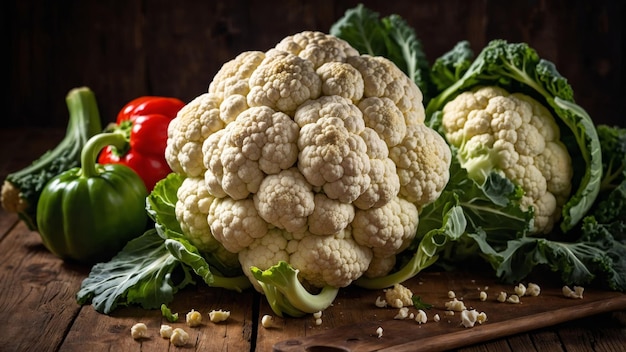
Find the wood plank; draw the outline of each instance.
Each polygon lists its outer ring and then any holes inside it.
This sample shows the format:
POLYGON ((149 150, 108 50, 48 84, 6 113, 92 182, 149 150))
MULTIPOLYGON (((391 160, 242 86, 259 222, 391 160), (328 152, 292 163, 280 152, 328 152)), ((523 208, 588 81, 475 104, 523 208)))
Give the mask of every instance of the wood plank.
POLYGON ((0 278, 2 293, 0 297, 0 321, 7 322, 0 337, 0 346, 16 351, 51 351, 56 349, 64 339, 67 328, 81 309, 76 303, 74 297, 82 279, 88 272, 83 268, 65 263, 48 252, 42 244, 39 234, 28 230, 24 223, 19 223, 0 243, 0 278))
MULTIPOLYGON (((532 336, 532 346, 542 351, 552 348, 557 351, 562 350, 558 335, 550 329, 540 329, 575 319, 613 310, 626 309, 626 295, 622 293, 587 289, 582 300, 565 298, 561 292, 561 287, 550 286, 550 281, 538 281, 543 290, 539 297, 523 296, 521 304, 501 303, 496 300, 497 293, 504 291, 512 295, 514 286, 495 283, 493 279, 475 274, 455 273, 425 273, 405 283, 426 302, 433 304, 434 308, 428 312, 429 322, 423 325, 404 320, 394 320, 397 309, 382 309, 373 307, 376 298, 381 292, 359 290, 349 287, 343 295, 339 296, 335 304, 324 312, 324 316, 333 316, 329 323, 318 327, 310 324, 298 329, 291 327, 292 321, 287 318, 285 332, 290 338, 273 345, 276 351, 292 351, 313 346, 317 347, 342 348, 352 351, 366 351, 374 349, 382 351, 435 351, 451 349, 494 340, 532 330, 538 330, 532 336), (463 328, 460 324, 459 312, 450 317, 445 315, 445 303, 450 300, 447 296, 448 290, 453 290, 469 309, 474 308, 487 314, 489 320, 484 324, 470 328, 463 328), (489 298, 483 302, 478 299, 479 292, 488 286, 489 298), (377 338, 375 332, 378 326, 384 327, 383 338, 377 338), (440 322, 431 321, 436 312, 442 318, 440 322), (348 316, 351 321, 345 325, 340 316, 348 316)), ((266 330, 259 330, 259 341, 270 342, 280 338, 279 334, 266 330)))
POLYGON ((254 299, 252 291, 241 293, 234 293, 227 290, 210 288, 202 284, 195 287, 186 288, 175 295, 175 301, 167 305, 174 312, 180 314, 177 322, 171 323, 162 317, 160 310, 148 310, 135 307, 126 307, 118 309, 108 316, 97 312, 89 305, 84 306, 69 331, 59 350, 71 352, 98 351, 169 351, 173 348, 168 340, 160 337, 159 330, 162 323, 176 328, 183 328, 191 337, 186 347, 199 351, 250 351, 253 331, 252 306, 254 299), (146 323, 149 333, 149 338, 135 341, 131 336, 130 330, 133 325, 140 322, 146 323), (209 311, 221 309, 228 310, 232 313, 228 321, 216 324, 209 321, 209 311), (193 328, 186 325, 185 316, 192 308, 203 315, 202 325, 193 328))

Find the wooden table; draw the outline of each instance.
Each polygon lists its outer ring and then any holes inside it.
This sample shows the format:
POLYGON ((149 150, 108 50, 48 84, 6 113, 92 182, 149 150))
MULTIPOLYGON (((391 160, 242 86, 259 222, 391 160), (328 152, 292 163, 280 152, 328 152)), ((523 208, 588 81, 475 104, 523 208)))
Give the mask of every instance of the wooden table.
MULTIPOLYGON (((362 323, 364 327, 360 342, 368 340, 381 342, 408 339, 433 329, 455 329, 448 343, 445 337, 430 348, 461 351, 626 351, 626 300, 619 293, 611 305, 602 304, 600 310, 581 311, 565 321, 555 323, 549 319, 538 319, 536 328, 526 326, 518 333, 482 334, 502 320, 496 309, 485 310, 490 318, 483 326, 466 329, 441 312, 442 321, 438 323, 432 321, 433 310, 427 324, 420 325, 410 321, 393 321, 396 310, 376 308, 373 300, 383 292, 349 289, 341 291, 334 305, 324 312, 321 325, 317 326, 311 316, 295 319, 284 319, 280 329, 266 329, 260 326, 260 316, 272 313, 263 297, 251 290, 240 294, 199 285, 180 291, 169 307, 182 316, 191 309, 202 312, 206 322, 198 328, 189 328, 182 322, 171 324, 175 327, 183 327, 190 334, 191 342, 183 348, 176 348, 158 336, 159 326, 165 322, 159 311, 128 307, 119 309, 109 316, 98 313, 89 305, 79 307, 74 298, 82 280, 89 274, 89 268, 65 263, 52 255, 43 247, 38 233, 30 231, 15 215, 2 209, 0 214, 0 319, 4 324, 0 338, 0 351, 173 351, 177 350, 220 351, 270 351, 281 342, 313 336, 332 336, 353 330, 362 323), (152 337, 139 341, 132 340, 129 327, 138 322, 145 322, 152 337), (226 323, 214 324, 208 321, 208 312, 214 309, 231 310, 231 317, 226 323), (374 326, 389 326, 381 339, 376 339, 374 326), (394 329, 406 323, 406 332, 401 333, 394 329), (465 336, 461 341, 451 338, 459 333, 465 336)), ((65 132, 60 130, 22 129, 18 130, 0 130, 0 176, 4 179, 8 173, 24 166, 58 142, 65 132)), ((436 286, 436 293, 425 289, 423 295, 438 307, 446 300, 446 287, 455 288, 477 307, 481 304, 471 298, 479 291, 456 285, 464 278, 443 274, 438 281, 436 272, 430 275, 420 275, 406 284, 415 291, 436 286)), ((384 351, 415 350, 400 343, 395 347, 385 347, 384 351)), ((312 347, 307 351, 348 351, 344 349, 312 347)), ((527 304, 518 306, 519 310, 532 309, 534 303, 529 299, 527 304)), ((472 280, 477 288, 487 286, 488 282, 472 280)), ((355 339, 354 351, 367 349, 355 339)), ((500 289, 493 282, 490 295, 500 289)))

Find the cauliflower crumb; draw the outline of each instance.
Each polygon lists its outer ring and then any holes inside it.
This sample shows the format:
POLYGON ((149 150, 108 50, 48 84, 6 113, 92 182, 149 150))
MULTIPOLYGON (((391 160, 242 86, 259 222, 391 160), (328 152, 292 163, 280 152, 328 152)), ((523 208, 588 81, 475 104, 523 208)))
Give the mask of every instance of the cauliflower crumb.
POLYGON ((520 283, 516 286, 515 286, 514 290, 517 295, 517 296, 521 297, 524 296, 527 290, 527 288, 521 283, 520 283))
POLYGON ((410 313, 408 318, 410 319, 414 319, 415 317, 414 313, 412 312, 410 313))
POLYGON ((583 298, 584 287, 578 286, 574 286, 574 291, 578 298, 583 298))
POLYGON ((162 338, 169 339, 171 336, 173 332, 173 328, 169 325, 162 324, 160 328, 160 335, 162 338))
POLYGON ((487 317, 486 313, 482 312, 480 312, 477 317, 476 320, 479 324, 482 324, 487 321, 487 317))
POLYGON ((405 306, 411 306, 413 303, 412 298, 413 294, 410 289, 401 284, 395 284, 392 289, 385 289, 385 297, 388 304, 395 308, 401 308, 405 306))
POLYGON ((273 328, 279 328, 281 327, 277 319, 270 315, 264 315, 261 320, 261 324, 264 328, 268 329, 273 328))
POLYGON ((507 299, 507 293, 503 291, 502 291, 498 294, 497 299, 497 301, 502 303, 506 301, 507 299))
POLYGON ((433 317, 433 319, 435 322, 439 322, 440 321, 440 317, 439 314, 435 314, 433 317))
POLYGON ((584 298, 583 297, 584 288, 580 286, 574 286, 574 287, 573 291, 569 286, 563 286, 562 291, 564 296, 568 298, 580 299, 584 298))
POLYGON ((230 316, 230 311, 218 310, 212 310, 209 314, 209 318, 211 322, 216 323, 222 322, 227 320, 230 316))
POLYGON ((479 299, 484 302, 485 300, 486 302, 487 297, 487 293, 485 291, 481 291, 479 295, 479 299))
POLYGON ((515 304, 519 304, 521 302, 519 296, 515 294, 511 295, 506 299, 506 302, 515 304))
POLYGON ((409 309, 408 307, 403 307, 399 309, 398 312, 395 317, 393 318, 398 320, 405 319, 408 317, 409 309))
POLYGON ((473 327, 477 321, 480 324, 484 323, 487 319, 487 315, 483 312, 479 312, 474 309, 471 310, 464 310, 461 314, 461 323, 464 327, 469 328, 473 327))
POLYGON ((148 338, 147 327, 144 323, 135 323, 131 328, 131 335, 133 339, 137 340, 143 338, 148 338))
POLYGON ((526 292, 526 294, 530 296, 535 296, 533 297, 539 296, 541 290, 539 285, 538 285, 534 283, 529 283, 526 292))
POLYGON ((189 327, 196 327, 202 324, 202 317, 201 313, 192 309, 191 311, 186 314, 186 322, 189 327))
POLYGON ((175 328, 172 333, 170 337, 170 342, 175 346, 180 347, 184 346, 188 343, 189 339, 189 335, 188 334, 184 329, 180 328, 175 328))
POLYGON ((443 313, 448 316, 453 316, 455 313, 456 312, 449 310, 447 310, 443 313))
POLYGON ((426 312, 420 309, 417 314, 414 320, 420 324, 423 324, 427 322, 427 317, 426 312))
POLYGON ((375 303, 376 307, 383 308, 387 307, 387 301, 380 296, 378 296, 375 303))
POLYGON ((318 311, 318 312, 313 313, 313 317, 315 320, 315 325, 319 326, 320 325, 322 324, 322 311, 318 311))
POLYGON ((466 310, 466 308, 463 302, 458 300, 459 299, 454 298, 454 299, 450 301, 445 303, 445 306, 447 310, 456 311, 461 311, 466 310))
POLYGON ((448 290, 448 298, 452 299, 456 297, 456 295, 454 291, 450 290, 449 292, 448 290))
POLYGON ((382 327, 378 327, 376 331, 377 337, 380 338, 382 337, 383 333, 383 329, 382 327))

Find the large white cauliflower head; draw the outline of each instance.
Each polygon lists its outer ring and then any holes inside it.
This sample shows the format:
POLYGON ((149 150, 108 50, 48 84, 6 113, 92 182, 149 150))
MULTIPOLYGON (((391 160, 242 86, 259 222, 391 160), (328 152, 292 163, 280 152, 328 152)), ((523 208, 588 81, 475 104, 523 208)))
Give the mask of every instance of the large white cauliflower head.
POLYGON ((190 204, 193 198, 180 199, 176 214, 184 229, 194 229, 193 239, 200 243, 220 242, 228 250, 238 254, 244 271, 251 279, 250 266, 266 269, 280 260, 288 261, 310 285, 344 287, 364 274, 382 276, 390 270, 396 254, 406 248, 416 233, 419 210, 439 197, 449 178, 450 150, 442 137, 425 125, 421 90, 399 68, 386 58, 361 55, 345 41, 321 32, 306 31, 287 37, 267 52, 244 52, 225 64, 210 83, 208 91, 189 102, 169 126, 166 159, 174 171, 186 177, 202 181, 208 200, 199 205, 190 204), (203 229, 212 240, 201 240, 197 233, 203 229), (372 263, 387 263, 383 269, 372 263))

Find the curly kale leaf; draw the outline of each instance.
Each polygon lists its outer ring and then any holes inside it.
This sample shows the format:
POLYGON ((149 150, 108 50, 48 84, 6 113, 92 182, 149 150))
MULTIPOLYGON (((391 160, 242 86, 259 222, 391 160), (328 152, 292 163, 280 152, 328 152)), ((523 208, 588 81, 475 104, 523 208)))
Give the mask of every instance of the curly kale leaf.
POLYGON ((380 14, 366 7, 362 3, 355 7, 347 10, 344 15, 333 24, 330 29, 331 34, 346 41, 360 53, 369 55, 386 57, 393 62, 409 77, 415 82, 420 89, 424 97, 424 101, 428 100, 433 90, 429 72, 430 66, 421 43, 414 29, 399 14, 394 14, 381 18, 380 14))

